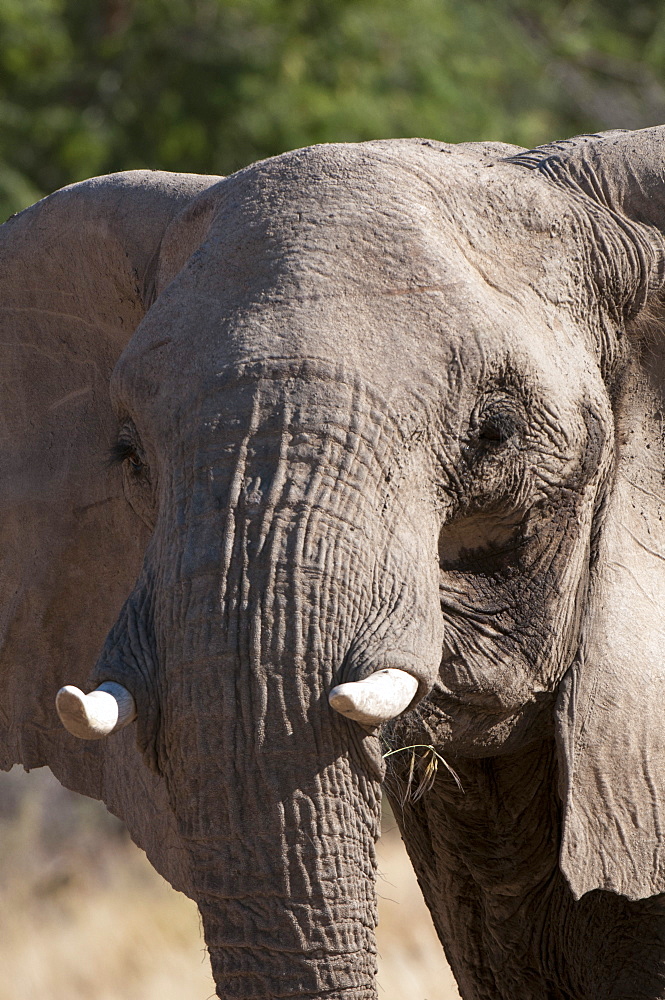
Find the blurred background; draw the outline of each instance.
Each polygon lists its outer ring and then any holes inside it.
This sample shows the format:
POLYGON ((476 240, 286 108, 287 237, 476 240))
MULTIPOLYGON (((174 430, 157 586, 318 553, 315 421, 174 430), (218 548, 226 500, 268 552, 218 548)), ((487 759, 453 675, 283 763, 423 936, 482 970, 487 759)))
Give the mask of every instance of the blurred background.
POLYGON ((636 128, 665 121, 665 7, 660 0, 443 0, 0 0, 0 212, 11 213, 65 184, 98 174, 138 167, 227 174, 259 158, 311 143, 419 135, 451 142, 497 138, 527 146, 558 137, 615 127, 636 128))
MULTIPOLYGON (((207 1000, 214 997, 215 989, 195 903, 173 890, 152 868, 143 853, 131 843, 123 825, 99 803, 63 789, 46 768, 28 773, 17 767, 0 775, 0 1000, 207 1000)), ((377 847, 379 911, 379 1000, 455 1000, 459 997, 389 809, 384 808, 383 833, 377 847)))
MULTIPOLYGON (((225 175, 259 158, 311 143, 419 135, 454 142, 494 138, 529 146, 558 137, 613 128, 637 128, 665 122, 665 7, 660 0, 491 0, 0 0, 0 215, 1 219, 61 186, 97 174, 144 167, 225 175)), ((215 993, 194 904, 171 890, 153 871, 119 824, 100 805, 62 790, 45 769, 27 774, 16 768, 0 780, 0 1000, 204 1000, 215 993)), ((390 814, 386 814, 380 847, 380 1000, 451 1000, 457 995, 390 814)))

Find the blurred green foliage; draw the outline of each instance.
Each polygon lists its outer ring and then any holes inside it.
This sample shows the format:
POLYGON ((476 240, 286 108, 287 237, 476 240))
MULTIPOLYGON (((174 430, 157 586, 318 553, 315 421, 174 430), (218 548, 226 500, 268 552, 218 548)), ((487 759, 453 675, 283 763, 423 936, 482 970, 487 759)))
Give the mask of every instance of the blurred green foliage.
POLYGON ((59 186, 94 174, 139 167, 226 174, 256 159, 313 142, 419 135, 454 141, 494 138, 529 146, 559 136, 614 127, 640 127, 665 120, 665 7, 660 0, 491 0, 235 0, 0 0, 0 212, 13 212, 59 186))

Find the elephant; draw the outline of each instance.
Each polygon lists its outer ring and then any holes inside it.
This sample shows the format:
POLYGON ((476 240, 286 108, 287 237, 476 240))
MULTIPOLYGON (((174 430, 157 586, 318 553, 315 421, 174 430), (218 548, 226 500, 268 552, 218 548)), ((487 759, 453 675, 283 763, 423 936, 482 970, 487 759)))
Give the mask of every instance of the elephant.
POLYGON ((316 145, 260 161, 226 178, 138 170, 73 183, 8 220, 1 228, 2 385, 0 766, 49 767, 65 786, 104 801, 168 881, 198 903, 218 994, 228 1000, 375 999, 375 844, 384 785, 450 964, 465 1000, 650 1000, 665 996, 665 473, 662 328, 665 281, 665 127, 585 135, 528 150, 499 142, 461 143, 406 139, 316 145))

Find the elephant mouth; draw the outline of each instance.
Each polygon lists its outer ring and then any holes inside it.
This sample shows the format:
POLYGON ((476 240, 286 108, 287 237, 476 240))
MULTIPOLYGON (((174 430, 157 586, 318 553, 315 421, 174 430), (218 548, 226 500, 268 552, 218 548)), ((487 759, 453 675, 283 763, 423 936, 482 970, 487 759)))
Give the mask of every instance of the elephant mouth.
POLYGON ((478 757, 507 752, 530 741, 532 732, 538 732, 540 737, 551 729, 551 717, 556 694, 547 691, 513 703, 502 703, 493 691, 481 690, 477 687, 450 687, 439 679, 416 711, 415 727, 406 732, 407 721, 396 720, 391 729, 397 741, 407 737, 412 742, 435 743, 454 756, 478 757))
POLYGON ((502 663, 492 668, 493 677, 487 677, 487 668, 474 668, 463 656, 454 656, 443 661, 440 668, 440 676, 435 686, 437 702, 447 701, 457 709, 465 707, 502 717, 513 714, 523 708, 526 702, 531 699, 533 693, 524 691, 518 682, 509 663, 502 663))
POLYGON ((454 709, 465 708, 476 710, 480 709, 487 713, 502 717, 512 713, 520 706, 509 707, 501 703, 501 698, 494 692, 481 690, 477 688, 460 686, 454 690, 444 684, 438 683, 435 688, 438 704, 449 703, 454 709))

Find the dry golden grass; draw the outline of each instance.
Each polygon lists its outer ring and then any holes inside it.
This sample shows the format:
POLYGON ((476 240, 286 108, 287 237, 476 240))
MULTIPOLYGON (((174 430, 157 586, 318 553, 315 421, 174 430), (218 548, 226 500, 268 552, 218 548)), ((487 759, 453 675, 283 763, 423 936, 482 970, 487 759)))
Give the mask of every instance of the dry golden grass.
POLYGON ((448 966, 394 821, 384 823, 384 832, 377 846, 380 876, 377 885, 379 897, 379 926, 377 936, 379 959, 378 991, 380 1000, 458 1000, 459 996, 453 975, 448 966))
MULTIPOLYGON (((141 851, 132 845, 120 825, 108 815, 102 806, 63 790, 45 769, 27 776, 17 769, 0 779, 0 1000, 206 1000, 215 994, 195 904, 170 888, 152 868, 141 851)), ((378 848, 380 871, 379 1000, 454 1000, 458 995, 394 824, 389 822, 378 848)))

